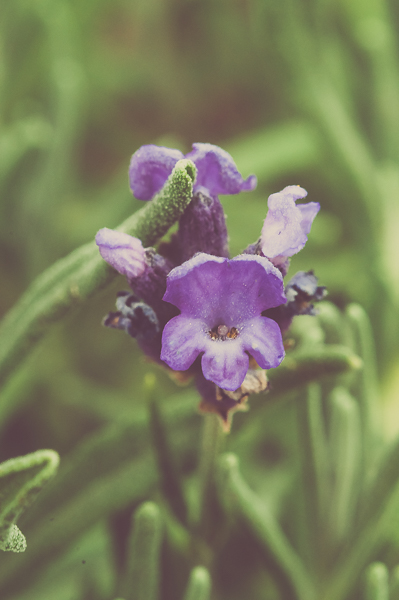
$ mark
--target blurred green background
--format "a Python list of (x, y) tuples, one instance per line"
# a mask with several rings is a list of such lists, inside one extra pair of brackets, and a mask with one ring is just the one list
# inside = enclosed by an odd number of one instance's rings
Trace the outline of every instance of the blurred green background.
[[(314, 269), (320, 283), (328, 287), (330, 300), (341, 310), (351, 301), (359, 302), (371, 316), (383, 395), (387, 438), (397, 432), (399, 411), (398, 313), (399, 301), (399, 71), (398, 48), (399, 4), (380, 0), (51, 0), (3, 0), (0, 9), (0, 313), (4, 315), (39, 273), (80, 245), (93, 239), (99, 227), (114, 227), (142, 205), (129, 192), (127, 170), (131, 154), (143, 144), (154, 143), (189, 151), (193, 142), (211, 142), (230, 151), (244, 177), (254, 172), (259, 178), (256, 192), (221, 198), (227, 214), (233, 256), (258, 238), (267, 208), (267, 196), (290, 184), (300, 184), (322, 206), (304, 250), (293, 258), (290, 272)], [(55, 326), (4, 389), (1, 410), (0, 460), (49, 446), (64, 455), (105, 422), (133, 413), (143, 402), (143, 372), (155, 370), (137, 351), (133, 340), (101, 327), (101, 319), (113, 306), (116, 291), (126, 286), (121, 277), (112, 287)], [(184, 393), (161, 372), (156, 371), (165, 396)], [(200, 418), (195, 415), (196, 396), (192, 391), (194, 430), (198, 432)], [(237, 424), (251, 415), (237, 415)]]

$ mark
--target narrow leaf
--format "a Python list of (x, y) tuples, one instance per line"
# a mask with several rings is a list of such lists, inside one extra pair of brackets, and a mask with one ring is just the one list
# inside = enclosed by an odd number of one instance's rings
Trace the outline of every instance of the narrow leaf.
[(305, 503), (307, 514), (307, 529), (310, 542), (309, 547), (313, 548), (312, 560), (317, 562), (321, 555), (319, 547), (322, 543), (325, 520), (327, 512), (327, 503), (329, 495), (329, 467), (327, 439), (324, 420), (320, 386), (313, 384), (308, 387), (306, 397), (298, 401), (297, 405), (298, 415), (298, 435), (300, 442), (302, 461), (303, 484), (305, 497)]
[(364, 600), (389, 600), (388, 570), (385, 564), (378, 562), (374, 562), (367, 568), (365, 579), (365, 587)]
[(17, 519), (24, 510), (31, 504), (47, 482), (56, 472), (59, 462), (59, 455), (54, 450), (41, 450), (31, 454), (11, 459), (0, 464), (0, 546), (3, 550), (22, 551), (26, 545), (23, 534), (14, 526)]
[(209, 600), (210, 596), (211, 588), (211, 580), (209, 572), (205, 567), (201, 566), (197, 566), (191, 571), (188, 586), (184, 596), (184, 600)]
[(362, 362), (360, 358), (345, 346), (337, 345), (320, 345), (316, 351), (303, 351), (293, 352), (287, 356), (279, 367), (268, 371), (268, 376), (270, 383), (270, 390), (274, 395), (285, 393), (312, 382), (322, 380), (327, 377), (333, 377), (362, 367)]
[(219, 479), (219, 491), (226, 502), (233, 497), (238, 510), (247, 522), (255, 535), (264, 546), (267, 552), (273, 555), (295, 590), (299, 600), (315, 600), (316, 596), (313, 584), (300, 558), (296, 553), (273, 515), (246, 483), (242, 478), (238, 468), (238, 458), (232, 453), (223, 454), (220, 460)]
[(148, 400), (150, 416), (150, 427), (152, 435), (152, 440), (156, 455), (161, 482), (161, 489), (174, 514), (183, 525), (187, 525), (187, 508), (180, 481), (173, 456), (173, 452), (169, 440), (163, 416), (158, 402), (154, 393), (155, 389), (155, 375), (148, 373), (144, 381), (144, 389), (148, 396)]
[(374, 339), (369, 319), (363, 308), (357, 304), (352, 304), (347, 307), (346, 314), (353, 331), (354, 343), (354, 350), (363, 361), (364, 367), (358, 374), (352, 387), (352, 392), (360, 401), (363, 437), (363, 451), (366, 470), (372, 468), (381, 440), (381, 426), (376, 359)]
[(162, 527), (160, 511), (157, 505), (152, 502), (146, 502), (139, 507), (134, 516), (133, 530), (130, 543), (130, 551), (128, 559), (128, 567), (126, 576), (124, 596), (129, 600), (157, 600), (159, 591), (160, 549), (162, 537)]
[(331, 417), (331, 427), (330, 454), (334, 476), (334, 488), (331, 496), (330, 515), (330, 535), (339, 542), (349, 535), (353, 521), (354, 513), (360, 490), (361, 474), (361, 430), (359, 408), (357, 401), (342, 387), (336, 387), (330, 395)]

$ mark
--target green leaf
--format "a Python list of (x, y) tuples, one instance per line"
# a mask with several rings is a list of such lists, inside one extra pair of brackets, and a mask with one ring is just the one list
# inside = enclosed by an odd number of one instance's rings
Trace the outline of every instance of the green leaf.
[(364, 600), (389, 600), (388, 570), (385, 564), (378, 562), (374, 562), (367, 568), (365, 579), (365, 587)]
[(358, 401), (354, 399), (344, 387), (336, 387), (330, 395), (331, 423), (330, 456), (334, 477), (334, 485), (330, 500), (330, 537), (340, 542), (348, 536), (354, 521), (354, 516), (356, 505), (359, 495), (361, 480), (361, 461), (362, 457), (361, 436), (361, 427)]
[(353, 349), (363, 361), (364, 367), (355, 377), (351, 390), (354, 396), (360, 400), (360, 414), (362, 422), (363, 444), (363, 451), (366, 470), (374, 467), (374, 462), (381, 445), (381, 425), (377, 370), (374, 337), (368, 316), (362, 307), (357, 304), (350, 304), (346, 310), (346, 316), (350, 323), (353, 334)]
[(165, 497), (168, 502), (171, 509), (181, 524), (187, 525), (187, 507), (183, 492), (179, 475), (176, 466), (165, 422), (155, 391), (155, 375), (148, 373), (144, 380), (144, 390), (148, 397), (148, 401), (150, 417), (150, 428), (152, 436), (152, 440), (155, 451), (160, 479), (161, 488)]
[(277, 368), (268, 371), (268, 376), (271, 386), (271, 393), (274, 395), (285, 393), (312, 382), (322, 380), (327, 377), (333, 377), (362, 367), (362, 360), (346, 346), (332, 345), (321, 345), (312, 350), (307, 349), (303, 351), (293, 352), (287, 355), (281, 365)]
[(399, 567), (397, 564), (393, 569), (391, 573), (391, 576), (389, 584), (389, 594), (390, 600), (399, 600)]
[(160, 511), (157, 505), (152, 502), (146, 502), (139, 507), (135, 513), (128, 559), (128, 565), (124, 589), (124, 595), (127, 600), (157, 600), (159, 591), (160, 549), (162, 538), (162, 525)]
[[(110, 516), (114, 512), (124, 509), (133, 503), (145, 499), (156, 484), (156, 477), (154, 465), (150, 461), (148, 456), (124, 464), (106, 476), (99, 478), (85, 486), (80, 493), (76, 493), (71, 500), (49, 513), (29, 529), (29, 551), (23, 556), (19, 562), (3, 560), (0, 566), (0, 597), (5, 597), (11, 593), (16, 593), (26, 589), (44, 570), (48, 569), (51, 562), (59, 558), (72, 543), (81, 536), (100, 519)], [(22, 571), (25, 577), (19, 576)]]
[(327, 512), (328, 501), (330, 490), (327, 435), (326, 435), (320, 386), (312, 383), (308, 388), (305, 398), (298, 399), (297, 405), (298, 419), (298, 434), (302, 456), (301, 464), (306, 513), (306, 529), (309, 542), (308, 546), (313, 549), (312, 561), (317, 563), (321, 555), (320, 551), (324, 543), (323, 535)]
[(315, 600), (316, 594), (313, 583), (300, 558), (294, 550), (274, 516), (263, 502), (249, 487), (243, 479), (239, 471), (237, 455), (231, 453), (227, 453), (221, 456), (219, 463), (219, 488), (222, 499), (227, 503), (232, 500), (239, 512), (249, 525), (255, 535), (265, 548), (267, 553), (272, 555), (279, 565), (296, 592), (298, 600)]
[(211, 580), (209, 572), (204, 566), (198, 566), (191, 570), (188, 586), (184, 596), (184, 600), (209, 600), (210, 596), (211, 588)]
[(20, 515), (34, 500), (48, 480), (53, 477), (56, 472), (59, 462), (59, 455), (54, 450), (40, 450), (31, 454), (11, 459), (0, 464), (0, 548), (7, 551), (20, 552), (25, 551), (26, 543), (24, 536), (15, 525), (15, 522)]
[[(20, 300), (6, 316), (0, 329), (0, 384), (15, 369), (27, 353), (52, 323), (57, 321), (75, 306), (81, 304), (113, 280), (117, 274), (101, 257), (94, 241), (77, 249), (65, 258), (58, 261), (35, 280)], [(160, 239), (177, 220), (191, 200), (193, 182), (195, 177), (195, 165), (190, 161), (185, 159), (178, 162), (163, 189), (154, 199), (126, 220), (118, 229), (140, 238), (144, 246), (150, 246)]]
[[(148, 438), (148, 411), (138, 409), (135, 421), (113, 424), (97, 432), (79, 444), (76, 449), (63, 459), (59, 474), (39, 500), (28, 513), (28, 520), (25, 525), (30, 551), (20, 558), (20, 563), (3, 560), (0, 566), (0, 596), (26, 588), (32, 581), (63, 555), (70, 545), (78, 539), (100, 519), (109, 517), (112, 513), (125, 509), (132, 504), (145, 500), (156, 486), (158, 478), (153, 456), (149, 451)], [(183, 454), (187, 452), (199, 423), (192, 395), (178, 396), (167, 399), (163, 411), (167, 427), (171, 429), (174, 443)], [(19, 577), (22, 568), (25, 577)]]

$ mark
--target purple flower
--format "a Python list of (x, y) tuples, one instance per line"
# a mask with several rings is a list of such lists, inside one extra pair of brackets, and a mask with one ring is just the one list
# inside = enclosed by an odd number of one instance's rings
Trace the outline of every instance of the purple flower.
[(197, 176), (194, 185), (193, 192), (201, 191), (207, 195), (214, 196), (221, 194), (236, 194), (242, 191), (252, 191), (256, 186), (256, 177), (253, 175), (244, 180), (238, 170), (231, 155), (219, 147), (208, 143), (194, 143), (192, 151), (185, 156), (178, 150), (152, 145), (145, 145), (133, 154), (130, 165), (129, 172), (130, 187), (135, 197), (141, 200), (150, 200), (163, 186), (178, 160), (186, 157), (195, 163), (197, 170)]
[(187, 370), (198, 356), (202, 355), (201, 364), (204, 377), (225, 390), (233, 391), (239, 388), (243, 382), (249, 367), (249, 353), (262, 369), (278, 367), (284, 357), (284, 349), (280, 329), (274, 321), (261, 315), (262, 311), (285, 303), (282, 275), (267, 259), (257, 256), (241, 255), (231, 260), (201, 253), (171, 271), (168, 277), (164, 300), (173, 304), (181, 310), (181, 314), (170, 320), (163, 330), (161, 359), (174, 370)]
[(101, 256), (114, 268), (121, 274), (126, 276), (130, 286), (137, 296), (155, 310), (162, 325), (177, 313), (171, 305), (165, 303), (162, 299), (166, 289), (166, 278), (172, 267), (172, 263), (161, 255), (157, 254), (153, 248), (144, 249), (140, 240), (128, 234), (103, 227), (96, 235), (96, 240)]
[(130, 187), (135, 197), (141, 200), (149, 200), (162, 188), (177, 162), (185, 157), (179, 150), (153, 145), (144, 145), (137, 150), (133, 155), (130, 163), (129, 174)]
[(201, 188), (207, 190), (210, 195), (229, 194), (236, 194), (242, 191), (251, 191), (256, 188), (257, 180), (255, 175), (249, 176), (245, 181), (238, 171), (233, 159), (229, 153), (217, 146), (207, 143), (193, 143), (193, 150), (184, 157), (191, 160), (196, 164), (197, 174), (193, 192), (201, 191)]
[(306, 190), (298, 186), (287, 186), (281, 192), (270, 195), (268, 201), (268, 212), (262, 229), (261, 238), (261, 249), (263, 254), (270, 259), (280, 256), (285, 257), (289, 257), (297, 253), (304, 247), (314, 219), (320, 208), (319, 203), (315, 202), (296, 205), (294, 201), (304, 198), (307, 194)]
[(121, 274), (126, 276), (129, 280), (138, 277), (143, 274), (146, 268), (146, 264), (145, 251), (140, 240), (125, 233), (106, 228), (102, 228), (96, 235), (95, 239), (102, 257), (107, 262)]

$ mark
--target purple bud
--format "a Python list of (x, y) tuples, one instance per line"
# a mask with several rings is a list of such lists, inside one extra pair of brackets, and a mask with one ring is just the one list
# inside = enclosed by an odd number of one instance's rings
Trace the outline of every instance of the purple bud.
[(121, 274), (126, 276), (128, 280), (138, 277), (143, 274), (146, 268), (146, 264), (145, 251), (140, 240), (126, 233), (104, 228), (98, 231), (95, 240), (100, 252), (102, 258)]
[(217, 196), (211, 197), (207, 194), (198, 191), (194, 195), (192, 200), (181, 217), (179, 223), (178, 237), (181, 250), (181, 261), (190, 260), (198, 251), (217, 256), (228, 257), (228, 236), (223, 208)]

